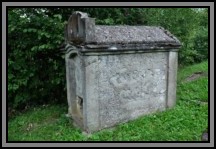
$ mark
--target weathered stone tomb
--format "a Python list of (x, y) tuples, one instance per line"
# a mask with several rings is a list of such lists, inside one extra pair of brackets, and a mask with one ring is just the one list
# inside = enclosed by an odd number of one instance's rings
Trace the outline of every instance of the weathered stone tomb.
[(171, 108), (175, 106), (176, 98), (176, 87), (178, 51), (181, 45), (178, 39), (166, 30), (160, 27), (148, 26), (126, 26), (128, 25), (117, 26), (95, 25), (95, 19), (88, 17), (88, 14), (76, 11), (69, 18), (65, 31), (65, 39), (67, 43), (66, 48), (66, 68), (68, 108), (68, 115), (72, 117), (75, 124), (80, 127), (83, 131), (92, 132), (131, 120), (135, 119), (141, 116)]

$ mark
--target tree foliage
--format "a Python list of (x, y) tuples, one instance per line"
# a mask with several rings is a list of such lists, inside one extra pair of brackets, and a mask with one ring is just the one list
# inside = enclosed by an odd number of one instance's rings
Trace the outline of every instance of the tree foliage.
[(64, 39), (64, 26), (67, 20), (73, 11), (80, 11), (87, 12), (91, 17), (96, 18), (96, 24), (105, 25), (142, 25), (161, 26), (168, 30), (180, 39), (183, 45), (179, 53), (179, 64), (186, 64), (199, 62), (208, 58), (208, 9), (175, 8), (78, 8), (50, 8), (9, 8), (8, 11), (8, 89), (8, 96), (9, 106), (15, 108), (22, 108), (29, 104), (43, 104), (49, 102), (66, 102), (66, 91), (65, 68), (64, 54), (58, 50), (63, 47)]
[(8, 24), (8, 45), (9, 49), (8, 56), (8, 98), (10, 106), (22, 108), (26, 103), (44, 103), (52, 101), (59, 101), (62, 96), (65, 96), (64, 89), (65, 91), (65, 69), (64, 58), (60, 53), (59, 55), (58, 47), (63, 43), (64, 37), (63, 33), (64, 21), (61, 20), (61, 15), (59, 14), (53, 15), (53, 17), (49, 17), (43, 13), (42, 9), (9, 9)]

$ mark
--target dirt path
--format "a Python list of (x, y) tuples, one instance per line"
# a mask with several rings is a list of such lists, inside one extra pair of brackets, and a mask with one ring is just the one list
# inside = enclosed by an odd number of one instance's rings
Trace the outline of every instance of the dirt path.
[(202, 76), (208, 76), (208, 72), (204, 72), (201, 71), (197, 72), (194, 73), (190, 76), (185, 79), (184, 82), (189, 82), (197, 79)]

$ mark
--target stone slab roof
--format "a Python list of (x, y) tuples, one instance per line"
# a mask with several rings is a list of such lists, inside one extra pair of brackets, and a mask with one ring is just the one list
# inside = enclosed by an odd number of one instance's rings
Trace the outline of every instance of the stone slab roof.
[(179, 40), (175, 37), (169, 32), (160, 27), (148, 26), (112, 26), (100, 25), (96, 25), (95, 28), (95, 41), (98, 43), (143, 43), (141, 44), (148, 43), (176, 43), (177, 45), (180, 44)]
[(65, 29), (65, 37), (66, 43), (69, 43), (77, 47), (81, 47), (81, 51), (96, 51), (105, 50), (110, 51), (115, 49), (122, 50), (132, 50), (130, 49), (137, 50), (164, 50), (164, 49), (168, 50), (179, 49), (181, 45), (180, 41), (173, 35), (168, 31), (161, 27), (151, 26), (139, 26), (119, 25), (115, 25), (111, 26), (107, 25), (95, 25), (95, 18), (88, 18), (88, 14), (81, 12), (77, 11), (72, 14), (69, 19)]

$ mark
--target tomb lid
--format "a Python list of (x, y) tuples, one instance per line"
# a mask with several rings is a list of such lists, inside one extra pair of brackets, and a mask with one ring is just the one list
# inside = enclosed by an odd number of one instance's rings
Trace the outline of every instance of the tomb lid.
[(168, 31), (161, 27), (153, 26), (140, 26), (118, 25), (111, 26), (107, 25), (95, 25), (95, 19), (88, 17), (87, 13), (76, 11), (70, 17), (67, 24), (65, 32), (65, 36), (66, 42), (74, 45), (80, 47), (78, 46), (84, 47), (84, 51), (88, 51), (92, 49), (116, 49), (114, 48), (121, 49), (180, 49), (181, 45), (180, 41), (173, 35)]

